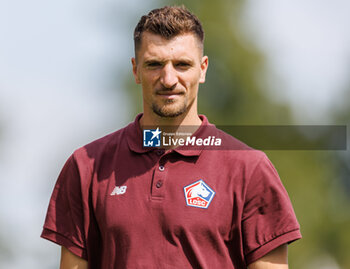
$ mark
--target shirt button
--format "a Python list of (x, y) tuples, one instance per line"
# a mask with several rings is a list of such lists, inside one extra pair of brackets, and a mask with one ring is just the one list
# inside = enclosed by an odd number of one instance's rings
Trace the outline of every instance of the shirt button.
[(156, 184), (156, 187), (159, 188), (163, 185), (162, 181), (158, 181)]
[(160, 155), (164, 154), (164, 150), (162, 150), (160, 149), (156, 151), (156, 153), (158, 156), (162, 156)]
[(159, 170), (162, 171), (166, 170), (165, 169), (165, 167), (161, 165), (160, 167), (159, 165)]

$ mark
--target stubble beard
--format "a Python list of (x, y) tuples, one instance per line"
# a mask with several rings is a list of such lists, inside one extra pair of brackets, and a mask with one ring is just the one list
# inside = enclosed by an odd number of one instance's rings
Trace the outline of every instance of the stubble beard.
[(152, 109), (154, 113), (161, 117), (168, 118), (174, 118), (179, 116), (186, 112), (188, 109), (188, 102), (187, 97), (178, 107), (175, 105), (176, 107), (172, 107), (171, 104), (172, 104), (176, 101), (172, 100), (167, 100), (165, 104), (160, 105), (156, 103), (153, 103), (152, 105)]

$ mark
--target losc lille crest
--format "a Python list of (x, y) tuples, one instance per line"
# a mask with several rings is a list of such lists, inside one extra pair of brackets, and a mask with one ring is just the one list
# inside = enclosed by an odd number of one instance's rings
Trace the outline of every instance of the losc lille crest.
[(201, 208), (208, 208), (215, 194), (215, 192), (201, 179), (197, 181), (185, 187), (184, 186), (184, 191), (187, 205), (189, 206)]

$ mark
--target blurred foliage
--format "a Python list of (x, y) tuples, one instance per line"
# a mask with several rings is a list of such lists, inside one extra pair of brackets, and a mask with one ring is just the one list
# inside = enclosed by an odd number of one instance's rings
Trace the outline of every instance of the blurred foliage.
[[(199, 112), (206, 115), (210, 121), (218, 125), (261, 125), (282, 125), (295, 124), (291, 116), (290, 109), (286, 104), (274, 103), (271, 99), (271, 93), (264, 83), (264, 77), (268, 71), (264, 63), (264, 56), (252, 42), (252, 37), (248, 38), (242, 26), (241, 20), (244, 8), (244, 1), (222, 0), (210, 1), (193, 0), (186, 3), (187, 8), (194, 12), (202, 22), (205, 30), (205, 54), (209, 56), (209, 67), (206, 83), (200, 86), (199, 97)], [(276, 167), (293, 203), (301, 228), (303, 238), (289, 246), (289, 258), (290, 268), (308, 269), (316, 267), (312, 265), (323, 257), (330, 257), (342, 268), (350, 268), (350, 257), (348, 253), (350, 246), (350, 206), (349, 195), (341, 183), (341, 173), (346, 165), (339, 166), (339, 161), (345, 158), (335, 156), (337, 152), (327, 151), (268, 151), (267, 154)], [(141, 88), (129, 79), (126, 84), (135, 108), (135, 112), (140, 112), (142, 108)], [(165, 5), (182, 5), (180, 1), (159, 1), (159, 5), (153, 8)], [(349, 122), (350, 116), (350, 110), (344, 114), (343, 118)], [(345, 181), (349, 182), (349, 174), (345, 174)]]

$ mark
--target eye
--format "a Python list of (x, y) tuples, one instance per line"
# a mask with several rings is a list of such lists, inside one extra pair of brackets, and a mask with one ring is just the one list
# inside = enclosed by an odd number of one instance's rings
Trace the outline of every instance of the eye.
[(152, 62), (146, 62), (146, 67), (151, 68), (157, 68), (162, 66), (163, 65), (159, 62), (155, 61), (150, 61)]
[(176, 67), (178, 67), (182, 69), (187, 69), (191, 67), (191, 64), (187, 62), (180, 62), (176, 64)]
[(156, 62), (152, 62), (154, 63), (149, 63), (149, 66), (160, 66), (160, 63)]

